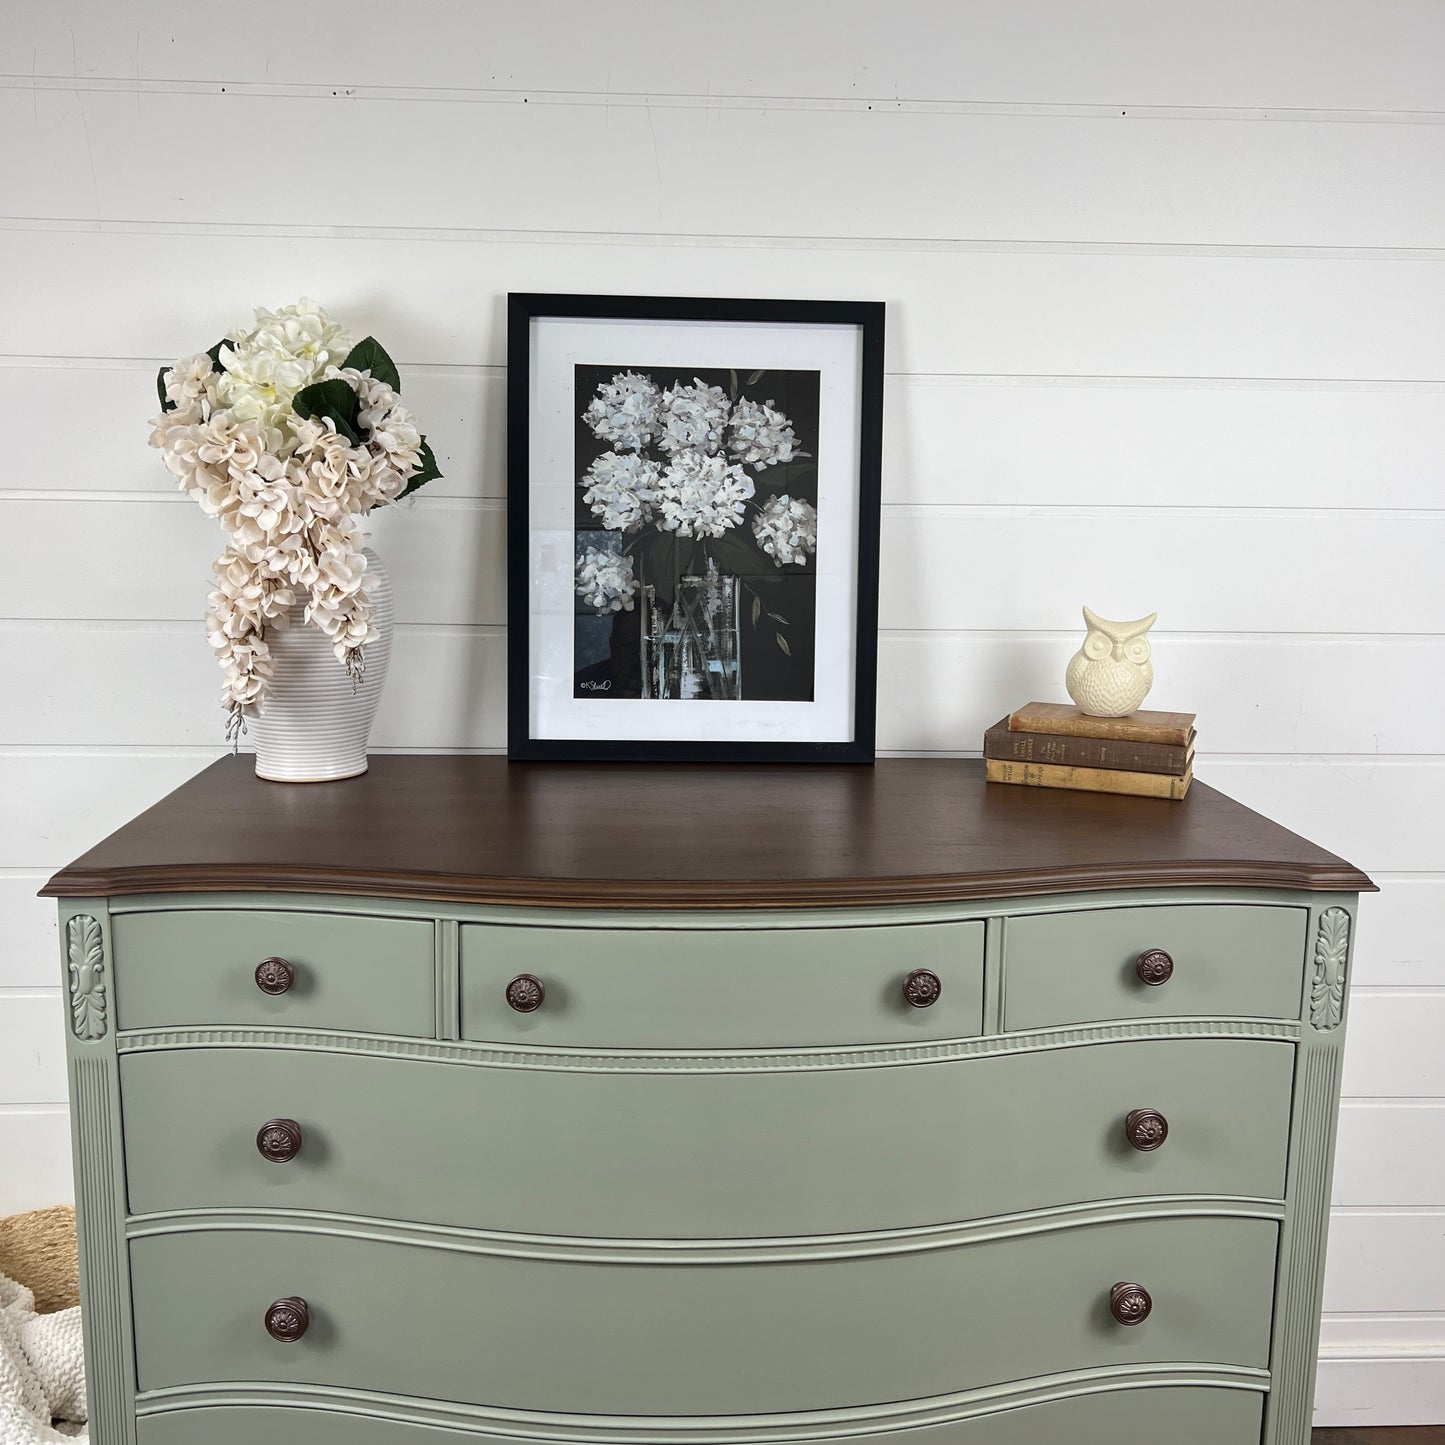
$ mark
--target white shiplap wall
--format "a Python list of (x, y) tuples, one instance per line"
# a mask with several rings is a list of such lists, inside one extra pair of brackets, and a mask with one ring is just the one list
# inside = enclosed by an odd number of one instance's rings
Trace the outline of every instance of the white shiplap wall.
[(1445, 786), (1442, 472), (1445, 468), (1445, 7), (1433, 0), (1219, 0), (1207, 6), (1152, 0), (831, 0), (601, 6), (578, 0), (180, 6), (150, 0), (11, 0), (0, 36), (0, 386), (7, 414), (0, 486), (0, 1213), (68, 1197), (60, 998), (51, 907), (32, 898), (45, 875), (218, 754), (217, 676), (196, 622), (219, 534), (171, 486), (144, 441), (156, 367), (267, 306), (310, 294), (391, 346), (447, 475), (410, 512), (377, 519), (402, 622), (376, 743), (389, 748), (498, 750), (504, 742), (503, 298), (508, 289), (880, 298), (889, 305), (879, 744), (887, 751), (968, 752), (994, 719), (1024, 697), (1057, 695), (1082, 600), (1111, 616), (1158, 610), (1156, 704), (1201, 713), (1201, 776), (1352, 859), (1384, 886), (1362, 909), (1328, 1278), (1320, 1423), (1445, 1420)]

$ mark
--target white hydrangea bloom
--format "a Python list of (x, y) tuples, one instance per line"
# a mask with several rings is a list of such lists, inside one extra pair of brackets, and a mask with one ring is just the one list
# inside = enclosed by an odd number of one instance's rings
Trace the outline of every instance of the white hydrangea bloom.
[(633, 372), (623, 372), (614, 375), (611, 382), (600, 384), (583, 417), (595, 436), (617, 449), (637, 451), (647, 446), (658, 434), (659, 389), (650, 378)]
[(752, 522), (753, 533), (759, 547), (780, 568), (788, 564), (805, 565), (807, 558), (815, 554), (817, 545), (817, 510), (807, 501), (782, 494), (771, 498), (759, 508)]
[(658, 500), (658, 483), (661, 472), (659, 464), (635, 452), (621, 453), (611, 451), (600, 454), (589, 466), (582, 483), (586, 488), (582, 497), (605, 528), (610, 531), (635, 532), (652, 519), (654, 507)]
[(754, 495), (754, 484), (740, 466), (728, 462), (724, 456), (706, 454), (695, 450), (685, 450), (677, 453), (661, 478), (658, 526), (685, 538), (722, 536), (726, 531), (737, 526), (744, 516), (746, 501)]
[(722, 445), (731, 408), (730, 398), (719, 386), (708, 387), (695, 377), (695, 384), (678, 386), (662, 392), (658, 412), (659, 432), (657, 444), (662, 451), (674, 455), (686, 450), (698, 450), (708, 454), (716, 453)]
[(260, 421), (266, 427), (279, 431), (296, 392), (324, 376), (328, 367), (341, 361), (351, 348), (351, 339), (316, 303), (305, 298), (274, 313), (257, 307), (253, 329), (231, 333), (219, 352), (222, 369), (215, 387), (221, 405), (236, 412), (238, 418)]
[(775, 409), (770, 399), (761, 405), (743, 397), (734, 408), (729, 425), (729, 451), (736, 460), (761, 472), (765, 467), (789, 462), (810, 455), (798, 449), (794, 428), (790, 419)]
[(577, 559), (575, 591), (598, 615), (633, 610), (637, 585), (631, 556), (593, 545), (587, 545)]

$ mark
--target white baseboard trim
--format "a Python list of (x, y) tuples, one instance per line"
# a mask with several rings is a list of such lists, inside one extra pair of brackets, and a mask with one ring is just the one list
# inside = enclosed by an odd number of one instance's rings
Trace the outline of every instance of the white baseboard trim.
[(1323, 1321), (1314, 1420), (1316, 1427), (1396, 1426), (1445, 1424), (1445, 1314), (1333, 1315)]

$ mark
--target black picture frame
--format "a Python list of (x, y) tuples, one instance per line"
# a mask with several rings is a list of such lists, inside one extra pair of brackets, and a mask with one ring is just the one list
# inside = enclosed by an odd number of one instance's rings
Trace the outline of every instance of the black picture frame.
[[(877, 681), (878, 585), (884, 367), (885, 303), (869, 301), (736, 299), (537, 293), (508, 294), (507, 372), (508, 562), (508, 755), (511, 760), (797, 763), (871, 764), (875, 758)], [(749, 323), (769, 327), (850, 328), (858, 337), (856, 508), (851, 738), (809, 740), (737, 737), (718, 740), (663, 738), (534, 736), (532, 716), (533, 645), (532, 409), (547, 399), (532, 395), (534, 321), (559, 318), (583, 321)], [(579, 482), (574, 468), (565, 483), (575, 493)], [(759, 622), (756, 600), (750, 612), (754, 628)], [(813, 381), (815, 413), (820, 382)], [(814, 374), (800, 371), (783, 374), (802, 377)]]

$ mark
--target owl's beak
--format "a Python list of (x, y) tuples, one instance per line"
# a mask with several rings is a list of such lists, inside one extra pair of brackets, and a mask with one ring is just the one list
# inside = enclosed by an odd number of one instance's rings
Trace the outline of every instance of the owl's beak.
[(1125, 660), (1125, 652), (1124, 645), (1119, 642), (1114, 642), (1112, 649), (1112, 658), (1117, 662), (1121, 662)]

